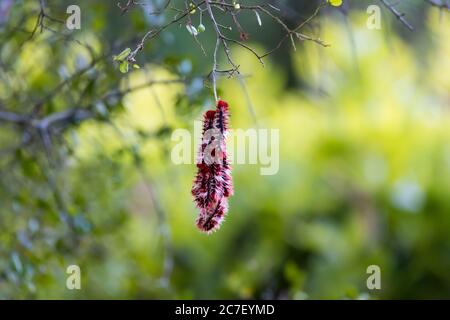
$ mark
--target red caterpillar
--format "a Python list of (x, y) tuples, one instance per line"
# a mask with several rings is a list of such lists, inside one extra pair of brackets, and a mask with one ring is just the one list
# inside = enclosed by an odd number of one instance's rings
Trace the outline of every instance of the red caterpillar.
[(226, 149), (226, 137), (228, 132), (229, 112), (228, 104), (224, 101), (220, 100), (217, 104), (216, 110), (209, 110), (204, 114), (203, 125), (202, 140), (197, 159), (197, 165), (198, 171), (192, 189), (192, 193), (195, 203), (199, 210), (199, 215), (196, 221), (197, 227), (204, 232), (210, 233), (218, 229), (228, 210), (228, 198), (233, 194), (233, 190), (231, 174), (231, 167), (227, 158)]

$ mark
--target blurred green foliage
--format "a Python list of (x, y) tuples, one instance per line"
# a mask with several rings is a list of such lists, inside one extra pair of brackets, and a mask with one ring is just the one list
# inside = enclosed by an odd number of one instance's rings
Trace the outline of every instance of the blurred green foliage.
[[(230, 102), (233, 128), (278, 128), (280, 132), (280, 170), (275, 176), (260, 176), (258, 165), (234, 165), (235, 194), (230, 201), (230, 211), (221, 229), (208, 237), (195, 228), (196, 211), (190, 193), (195, 165), (174, 165), (171, 160), (171, 132), (178, 127), (193, 130), (193, 124), (212, 103), (210, 91), (195, 74), (211, 68), (185, 30), (181, 30), (183, 52), (176, 46), (170, 48), (150, 47), (140, 64), (141, 68), (123, 76), (111, 63), (91, 71), (106, 81), (85, 86), (86, 82), (74, 83), (67, 91), (73, 93), (72, 101), (94, 98), (113, 86), (122, 87), (186, 73), (193, 80), (185, 86), (178, 84), (160, 85), (135, 92), (118, 101), (107, 101), (97, 105), (100, 114), (106, 112), (107, 116), (85, 122), (61, 134), (61, 141), (53, 151), (58, 161), (51, 163), (40, 145), (21, 148), (0, 158), (0, 298), (137, 298), (278, 298), (283, 299), (450, 298), (450, 59), (450, 19), (433, 8), (425, 16), (426, 39), (413, 45), (392, 32), (367, 30), (365, 12), (351, 12), (344, 22), (341, 16), (327, 16), (321, 23), (321, 38), (332, 46), (325, 48), (307, 42), (292, 53), (292, 72), (302, 79), (302, 89), (286, 90), (287, 74), (278, 63), (268, 58), (265, 69), (247, 52), (234, 48), (233, 52), (245, 76), (246, 88), (234, 78), (220, 81), (221, 97)], [(21, 50), (13, 67), (17, 74), (27, 73), (27, 77), (0, 83), (1, 100), (15, 101), (17, 105), (38, 99), (40, 93), (54, 87), (65, 72), (63, 66), (71, 73), (79, 69), (75, 62), (87, 59), (83, 49), (71, 44), (64, 49), (46, 39), (40, 42), (28, 42)], [(108, 19), (100, 2), (92, 2), (99, 8), (84, 16), (95, 29), (83, 30), (83, 37), (100, 53), (114, 34), (145, 30), (146, 26), (138, 12)], [(66, 266), (79, 264), (82, 274), (82, 290), (66, 290)], [(366, 268), (373, 264), (381, 266), (382, 290), (368, 290)], [(1, 123), (1, 147), (20, 141), (11, 127)], [(9, 89), (22, 87), (37, 96), (9, 96)], [(59, 110), (67, 104), (69, 97), (54, 99), (49, 109)], [(121, 28), (110, 19), (130, 19), (130, 28)], [(4, 56), (18, 45), (18, 41), (0, 48)], [(254, 122), (246, 95), (250, 97), (258, 124)], [(416, 46), (428, 45), (426, 52), (415, 50)], [(67, 50), (69, 56), (63, 56), (54, 50)], [(34, 16), (30, 16), (25, 23), (33, 25)]]

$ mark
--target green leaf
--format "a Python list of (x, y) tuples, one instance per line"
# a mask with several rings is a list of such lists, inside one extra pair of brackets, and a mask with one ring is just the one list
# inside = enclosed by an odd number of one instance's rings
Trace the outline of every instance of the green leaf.
[(129, 69), (129, 62), (127, 61), (122, 61), (120, 64), (119, 69), (121, 73), (127, 73)]
[(329, 3), (333, 6), (341, 6), (342, 4), (342, 0), (329, 0)]
[(113, 57), (114, 61), (119, 61), (121, 62), (125, 60), (131, 52), (131, 48), (126, 48), (126, 49), (122, 51), (119, 55)]

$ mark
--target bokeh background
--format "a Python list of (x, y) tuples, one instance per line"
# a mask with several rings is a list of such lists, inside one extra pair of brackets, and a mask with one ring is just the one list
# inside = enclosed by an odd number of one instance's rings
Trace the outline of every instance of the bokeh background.
[[(340, 8), (326, 8), (306, 31), (320, 36), (330, 47), (308, 42), (298, 43), (296, 52), (289, 43), (267, 59), (263, 68), (251, 53), (233, 46), (233, 57), (240, 64), (244, 82), (224, 77), (219, 82), (220, 96), (231, 104), (231, 128), (274, 128), (280, 130), (280, 167), (277, 175), (260, 176), (259, 165), (234, 165), (235, 194), (230, 200), (230, 211), (220, 231), (208, 236), (195, 228), (196, 211), (190, 192), (196, 165), (176, 165), (171, 161), (172, 131), (180, 127), (193, 131), (193, 122), (214, 105), (210, 85), (203, 77), (212, 69), (211, 55), (205, 57), (184, 26), (175, 25), (149, 44), (138, 58), (141, 69), (122, 75), (111, 59), (93, 68), (45, 102), (42, 116), (75, 104), (94, 105), (99, 114), (95, 119), (84, 121), (54, 133), (50, 156), (38, 139), (14, 149), (21, 137), (16, 126), (0, 121), (0, 215), (0, 299), (69, 299), (94, 298), (137, 299), (174, 298), (353, 299), (450, 298), (450, 15), (419, 1), (403, 1), (400, 6), (417, 30), (408, 32), (389, 12), (382, 8), (381, 31), (366, 28), (368, 1), (348, 1)], [(150, 26), (161, 24), (160, 17), (146, 15), (148, 8), (134, 8), (125, 14), (107, 1), (78, 1), (82, 11), (82, 30), (61, 34), (46, 30), (27, 40), (32, 29), (40, 7), (31, 1), (16, 1), (0, 30), (0, 55), (2, 62), (0, 86), (0, 107), (25, 114), (56, 85), (91, 62), (90, 53), (68, 36), (89, 44), (97, 55), (112, 49), (116, 54), (126, 47), (119, 41), (127, 41), (131, 47)], [(240, 18), (251, 36), (248, 43), (262, 52), (276, 44), (283, 32), (264, 17), (260, 28), (253, 13)], [(182, 76), (188, 83), (150, 86), (114, 101), (98, 99), (112, 88), (125, 88), (154, 79), (169, 79)], [(306, 18), (316, 6), (302, 1), (280, 1), (292, 21)], [(66, 290), (66, 266), (73, 264), (81, 266), (82, 290)], [(382, 290), (369, 290), (366, 286), (368, 265), (380, 266)], [(209, 53), (215, 44), (212, 27), (205, 22), (206, 32), (198, 37)], [(65, 1), (47, 1), (50, 13), (64, 18)], [(61, 209), (68, 218), (61, 220)]]

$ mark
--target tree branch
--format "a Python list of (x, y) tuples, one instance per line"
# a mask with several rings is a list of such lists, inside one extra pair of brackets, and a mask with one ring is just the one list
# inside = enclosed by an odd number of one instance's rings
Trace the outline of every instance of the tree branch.
[(391, 4), (385, 0), (380, 0), (387, 9), (391, 11), (398, 20), (411, 31), (414, 31), (414, 29), (412, 25), (404, 18), (405, 14), (398, 11), (393, 4)]

